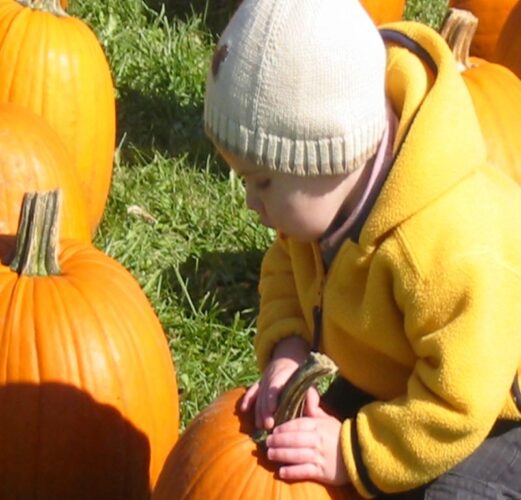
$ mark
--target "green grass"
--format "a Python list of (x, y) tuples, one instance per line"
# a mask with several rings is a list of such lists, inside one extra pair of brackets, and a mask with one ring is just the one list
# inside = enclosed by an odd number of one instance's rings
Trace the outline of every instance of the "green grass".
[[(219, 31), (223, 28), (238, 0), (117, 0), (71, 0), (70, 12), (86, 21), (95, 31), (107, 54), (117, 90), (118, 127), (117, 150), (112, 187), (104, 217), (94, 243), (129, 269), (143, 287), (163, 325), (176, 366), (180, 391), (182, 429), (205, 406), (225, 389), (253, 382), (258, 375), (252, 349), (257, 303), (256, 288), (261, 257), (274, 235), (258, 224), (256, 218), (245, 209), (243, 188), (214, 154), (202, 131), (202, 107), (207, 66)], [(446, 8), (445, 1), (411, 1), (407, 3), (406, 16), (438, 27)]]

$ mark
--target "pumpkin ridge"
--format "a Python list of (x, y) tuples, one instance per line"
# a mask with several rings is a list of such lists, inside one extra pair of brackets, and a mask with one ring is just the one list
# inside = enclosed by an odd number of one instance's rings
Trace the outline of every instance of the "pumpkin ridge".
[[(4, 41), (6, 36), (9, 34), (11, 27), (13, 23), (16, 19), (18, 12), (13, 12), (8, 20), (7, 26), (3, 26), (3, 23), (0, 23), (0, 45), (2, 45)], [(17, 2), (14, 2), (15, 5), (7, 4), (0, 6), (0, 14), (2, 14), (2, 8), (6, 10), (10, 9), (11, 11), (17, 8), (17, 7), (22, 8)]]
[[(87, 389), (89, 392), (96, 389), (94, 385), (87, 375), (87, 371), (85, 360), (81, 355), (82, 351), (81, 340), (80, 342), (81, 334), (77, 335), (77, 328), (75, 328), (73, 335), (64, 335), (70, 341), (67, 347), (62, 334), (57, 344), (66, 347), (63, 351), (64, 356), (68, 369), (72, 365), (71, 361), (74, 361), (74, 370), (68, 373), (67, 376), (69, 383), (73, 383), (73, 377), (76, 378), (77, 387), (83, 390)], [(56, 296), (53, 302), (54, 307), (59, 306), (63, 314), (60, 319), (63, 324), (62, 329), (66, 331), (72, 327), (75, 323), (75, 319), (65, 301), (64, 297), (66, 296), (69, 303), (73, 300), (71, 290), (69, 289), (65, 295), (63, 291), (66, 286), (72, 284), (67, 275), (62, 275), (57, 279), (50, 280), (53, 282), (52, 287)], [(89, 306), (88, 301), (81, 292), (80, 290), (76, 289), (76, 294), (75, 309), (77, 310), (79, 303), (84, 310), (89, 311), (88, 318), (92, 314), (93, 308)], [(93, 396), (93, 399), (101, 403), (105, 402)], [(97, 328), (92, 330), (98, 332)], [(74, 286), (67, 288), (76, 288)], [(87, 303), (87, 308), (84, 307)]]
[[(59, 339), (53, 347), (53, 351), (60, 347), (62, 356), (65, 361), (62, 365), (67, 366), (67, 377), (68, 383), (76, 384), (78, 388), (90, 387), (83, 375), (85, 369), (78, 362), (78, 358), (77, 353), (81, 350), (75, 335), (65, 335), (61, 334)], [(52, 302), (53, 310), (60, 310), (55, 315), (59, 320), (60, 326), (59, 330), (62, 331), (72, 324), (73, 317), (64, 301), (62, 293), (64, 281), (68, 279), (66, 275), (62, 275), (56, 279), (49, 280), (53, 283), (48, 288), (47, 293), (54, 295)], [(67, 300), (71, 299), (70, 292)], [(70, 362), (74, 359), (74, 364)], [(72, 357), (71, 352), (75, 354)]]
[[(80, 279), (72, 274), (60, 277), (65, 279), (67, 287), (75, 289), (81, 306), (87, 311), (86, 315), (99, 326), (87, 329), (97, 332), (97, 339), (91, 341), (104, 350), (103, 360), (110, 360), (110, 365), (104, 370), (111, 373), (112, 385), (107, 398), (93, 397), (99, 403), (110, 404), (123, 415), (136, 414), (136, 406), (129, 397), (126, 390), (127, 385), (124, 370), (128, 365), (121, 367), (115, 363), (115, 355), (124, 351), (134, 361), (133, 366), (140, 371), (134, 378), (139, 381), (147, 380), (145, 370), (147, 363), (145, 352), (149, 349), (139, 349), (135, 335), (120, 335), (116, 343), (108, 331), (115, 329), (122, 332), (133, 331), (133, 323), (119, 304), (123, 303), (128, 304), (130, 299), (135, 296), (130, 292), (134, 286), (121, 286), (113, 274), (101, 274), (113, 278), (113, 284), (110, 288), (111, 293), (122, 293), (126, 298), (116, 303), (104, 296), (105, 287), (96, 286), (91, 280), (82, 282), (81, 286), (76, 282)], [(133, 418), (132, 423), (137, 429), (153, 439), (155, 446), (150, 452), (151, 483), (157, 480), (158, 470), (162, 464), (158, 461), (167, 454), (168, 450), (163, 450), (164, 444), (156, 438), (164, 434), (159, 424), (158, 414), (153, 403), (155, 399), (148, 384), (139, 383), (140, 403), (147, 410), (142, 412), (139, 421)], [(88, 378), (89, 368), (92, 363), (81, 354), (90, 350), (79, 344), (77, 338), (81, 335), (74, 335), (76, 358), (79, 362), (78, 370), (82, 386), (92, 392), (99, 392), (96, 378)], [(102, 262), (109, 261), (110, 257), (100, 254), (97, 260), (90, 263), (96, 265)], [(119, 395), (117, 405), (108, 401), (115, 390)], [(92, 295), (97, 297), (96, 303), (92, 304)], [(137, 384), (134, 379), (132, 386), (135, 392)], [(99, 304), (103, 304), (101, 318)], [(125, 460), (131, 460), (130, 456), (126, 453)], [(118, 262), (112, 271), (120, 267)], [(73, 324), (71, 318), (68, 324)]]
[(221, 441), (218, 446), (219, 452), (213, 455), (208, 462), (204, 463), (204, 467), (199, 468), (196, 474), (191, 475), (191, 480), (185, 492), (185, 498), (190, 498), (191, 493), (197, 486), (198, 481), (200, 477), (204, 475), (208, 469), (218, 463), (223, 456), (227, 455), (230, 450), (234, 450), (237, 446), (243, 444), (241, 443), (250, 437), (240, 434), (237, 438), (233, 439), (229, 439), (229, 436), (225, 446), (223, 446)]
[[(21, 11), (13, 13), (10, 21), (8, 30), (1, 42), (2, 46), (0, 49), (3, 49), (5, 41), (11, 46), (9, 48), (15, 52), (14, 59), (18, 59), (24, 48), (24, 44), (15, 42), (13, 39), (15, 37), (22, 40), (26, 40), (28, 30), (28, 25), (27, 21), (23, 27), (23, 32), (20, 36), (17, 31), (21, 30), (19, 24), (25, 21), (26, 13), (23, 9)], [(11, 72), (7, 74), (5, 72), (2, 76), (2, 80), (8, 83), (6, 87), (6, 96), (2, 97), (0, 94), (0, 99), (7, 100), (9, 103), (13, 101), (14, 84), (17, 67), (10, 64), (9, 68)], [(13, 59), (13, 54), (9, 53), (9, 59)]]
[[(239, 478), (233, 473), (228, 476), (227, 480), (219, 482), (219, 486), (216, 485), (214, 497), (218, 499), (221, 498), (225, 498), (221, 493), (222, 491), (226, 491), (226, 488), (230, 482), (234, 482), (234, 489), (237, 495), (236, 498), (251, 498), (250, 496), (246, 496), (245, 493), (253, 478), (258, 470), (254, 463), (250, 463), (249, 471), (244, 466), (244, 464), (248, 465), (247, 455), (238, 450), (242, 448), (250, 449), (246, 440), (241, 441), (243, 442), (238, 442), (233, 454), (236, 458), (229, 461), (233, 463), (235, 471), (240, 471), (240, 485), (236, 482)], [(260, 493), (258, 488), (259, 482), (255, 482), (256, 495), (260, 498), (273, 498)]]
[(487, 150), (487, 158), (496, 168), (521, 185), (521, 129), (518, 125), (521, 121), (521, 82), (512, 71), (505, 67), (482, 58), (474, 56), (469, 57), (468, 48), (472, 41), (472, 35), (478, 21), (472, 13), (459, 9), (449, 9), (441, 34), (445, 39), (451, 50), (457, 63), (464, 63), (460, 71), (472, 101)]
[[(18, 370), (21, 360), (20, 350), (16, 348), (21, 344), (18, 340), (19, 336), (19, 327), (18, 329), (19, 318), (25, 318), (23, 303), (19, 296), (25, 296), (27, 287), (27, 280), (23, 280), (17, 280), (12, 291), (6, 322), (9, 326), (9, 335), (6, 344), (6, 372), (7, 376), (10, 376), (9, 367), (9, 360), (14, 358)], [(15, 376), (20, 376), (19, 371), (17, 371)]]
[[(90, 193), (96, 190), (105, 193), (105, 200), (108, 196), (113, 172), (112, 167), (114, 160), (115, 134), (102, 133), (108, 128), (116, 128), (115, 110), (111, 117), (102, 121), (98, 119), (93, 107), (89, 112), (96, 118), (92, 120), (84, 120), (85, 125), (78, 124), (80, 135), (95, 135), (95, 140), (91, 147), (110, 159), (111, 169), (103, 169), (103, 160), (91, 166), (81, 153), (87, 148), (87, 141), (83, 144), (76, 143), (76, 149), (73, 153), (78, 174), (89, 180), (81, 185), (87, 194), (87, 199), (91, 198)], [(68, 26), (76, 35), (76, 48), (80, 53), (80, 59), (95, 59), (97, 67), (106, 64), (104, 49), (99, 43), (94, 34), (87, 25), (77, 21), (74, 17), (68, 17)], [(96, 101), (106, 106), (115, 107), (114, 98), (114, 92), (112, 74), (109, 66), (107, 75), (99, 71), (92, 75), (93, 81), (88, 83), (89, 87), (94, 84), (96, 91)], [(74, 94), (82, 93), (86, 85), (77, 73), (73, 73), (75, 77), (70, 79), (77, 84)], [(102, 218), (103, 206), (95, 214), (98, 221)], [(93, 51), (93, 46), (98, 43), (97, 50)]]
[(514, 72), (517, 76), (521, 78), (521, 36), (519, 31), (519, 27), (521, 23), (521, 1), (518, 0), (511, 10), (500, 32), (494, 49), (493, 58), (494, 62), (500, 63)]
[[(36, 38), (35, 33), (38, 33), (39, 47), (40, 54), (45, 54), (49, 44), (48, 35), (48, 17), (42, 12), (35, 12), (32, 16), (28, 15), (25, 25), (27, 38)], [(43, 116), (44, 106), (43, 108), (44, 96), (44, 92), (42, 88), (42, 82), (47, 81), (48, 63), (47, 58), (39, 58), (39, 72), (40, 80), (31, 85), (31, 89), (25, 98), (33, 103), (32, 109), (36, 110), (39, 115)], [(15, 74), (13, 81), (24, 78), (26, 71), (22, 71), (23, 67), (19, 66), (20, 75)], [(29, 105), (24, 102), (24, 106)]]
[[(270, 494), (270, 482), (257, 479), (257, 477), (264, 478), (268, 470), (265, 468), (256, 466), (255, 462), (250, 461), (248, 480), (243, 482), (243, 488), (237, 496), (236, 499), (251, 498), (255, 498), (249, 495), (250, 493), (249, 488), (253, 488), (257, 497), (258, 494), (258, 498), (274, 499), (279, 500), (280, 496), (274, 496)], [(276, 483), (281, 484), (281, 480), (273, 480), (271, 484)], [(246, 457), (244, 457), (243, 462), (246, 462)], [(263, 490), (261, 491), (261, 486), (263, 486)], [(240, 472), (244, 472), (243, 468)], [(274, 475), (273, 473), (269, 475)]]
[[(82, 287), (78, 291), (82, 295), (99, 297), (98, 304), (106, 304), (103, 308), (103, 318), (99, 317), (97, 310), (91, 307), (90, 317), (95, 316), (100, 325), (109, 324), (112, 328), (115, 324), (118, 331), (127, 332), (133, 330), (133, 321), (129, 319), (128, 312), (121, 308), (122, 303), (136, 302), (136, 294), (138, 290), (137, 282), (129, 282), (128, 278), (133, 276), (121, 264), (112, 260), (108, 255), (99, 254), (97, 259), (92, 263), (97, 267), (112, 263), (111, 273), (95, 272), (97, 276), (110, 276), (112, 283), (110, 294), (115, 292), (122, 297), (121, 301), (115, 302), (111, 301), (109, 296), (105, 297), (105, 288), (89, 279), (82, 281)], [(157, 351), (159, 340), (156, 336), (150, 338), (146, 346), (154, 346), (140, 349), (135, 335), (120, 335), (117, 344), (112, 341), (111, 336), (106, 333), (106, 328), (100, 328), (104, 332), (103, 345), (111, 354), (123, 351), (131, 354), (135, 367), (139, 369), (134, 386), (140, 381), (146, 380), (145, 372), (148, 349)], [(140, 424), (133, 422), (136, 428), (153, 436), (160, 436), (164, 434), (160, 422), (161, 418), (157, 411), (146, 410), (141, 413), (142, 417)], [(159, 475), (159, 458), (168, 454), (169, 449), (161, 449), (162, 444), (158, 443), (150, 456), (150, 464), (156, 475)], [(152, 403), (155, 399), (148, 384), (140, 384), (141, 397), (140, 399), (142, 407), (156, 409)], [(123, 396), (126, 392), (127, 382), (121, 368), (116, 366), (111, 369), (112, 376), (118, 378), (118, 392)], [(151, 332), (162, 330), (161, 324), (155, 315), (149, 314), (146, 323), (157, 328), (149, 328)], [(130, 407), (125, 404), (127, 398), (122, 397), (118, 409), (128, 415), (130, 409), (135, 413), (135, 407)], [(168, 368), (165, 364), (171, 360), (164, 358), (155, 361), (162, 364), (164, 369)], [(146, 307), (152, 309), (145, 295), (146, 302), (139, 304), (139, 309)], [(116, 274), (123, 279), (114, 279)], [(74, 284), (69, 280), (72, 285), (77, 286), (74, 279)], [(152, 481), (158, 477), (151, 477)], [(155, 322), (153, 326), (149, 321)], [(114, 356), (108, 356), (111, 360)]]
[[(84, 286), (80, 287), (76, 282), (73, 276), (61, 276), (66, 279), (66, 286), (75, 290), (77, 294), (77, 299), (83, 310), (87, 311), (86, 316), (92, 319), (92, 323), (97, 324), (96, 328), (92, 328), (88, 324), (88, 329), (96, 332), (97, 338), (95, 342), (98, 346), (103, 345), (104, 351), (108, 350), (111, 354), (119, 349), (107, 349), (106, 346), (108, 337), (105, 326), (107, 322), (100, 318), (97, 309), (89, 298), (93, 294), (88, 292)], [(78, 375), (81, 386), (94, 390), (96, 385), (86, 376), (88, 371), (85, 367), (89, 365), (80, 354), (85, 351), (91, 351), (81, 346), (77, 339), (82, 336), (81, 335), (74, 335), (74, 348), (77, 361), (81, 361), (78, 365)], [(110, 359), (111, 366), (108, 368), (113, 375), (117, 372), (118, 387), (120, 388), (124, 385), (119, 372), (116, 367), (113, 357), (105, 354), (103, 359)], [(74, 319), (69, 313), (68, 309), (65, 304), (62, 304), (67, 316), (67, 321), (68, 325), (74, 325)], [(120, 400), (120, 406), (116, 408), (123, 414), (128, 414), (128, 408), (125, 407), (124, 400)], [(106, 404), (104, 400), (95, 398), (98, 402)], [(67, 294), (58, 294), (62, 296), (66, 296), (70, 294), (70, 289)], [(104, 314), (107, 311), (103, 309)], [(121, 393), (125, 392), (120, 390)]]
[(2, 380), (6, 380), (7, 376), (8, 362), (10, 355), (11, 339), (13, 330), (12, 323), (12, 306), (16, 299), (17, 293), (16, 293), (19, 282), (13, 274), (11, 282), (5, 285), (6, 287), (0, 290), (3, 293), (5, 289), (10, 288), (10, 295), (5, 308), (3, 316), (5, 319), (5, 324), (11, 327), (6, 329), (8, 334), (0, 337), (2, 344), (0, 347), (0, 352), (4, 355), (0, 360), (0, 376), (3, 377)]

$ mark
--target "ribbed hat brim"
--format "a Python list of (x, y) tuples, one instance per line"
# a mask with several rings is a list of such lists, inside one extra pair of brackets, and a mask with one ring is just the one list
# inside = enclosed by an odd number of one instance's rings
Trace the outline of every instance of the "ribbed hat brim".
[(376, 152), (387, 122), (385, 113), (375, 119), (373, 124), (366, 123), (362, 133), (336, 137), (317, 139), (294, 139), (266, 133), (262, 130), (252, 130), (231, 119), (223, 112), (214, 106), (206, 105), (204, 114), (206, 134), (217, 144), (268, 169), (298, 175), (331, 175), (349, 173), (363, 166)]

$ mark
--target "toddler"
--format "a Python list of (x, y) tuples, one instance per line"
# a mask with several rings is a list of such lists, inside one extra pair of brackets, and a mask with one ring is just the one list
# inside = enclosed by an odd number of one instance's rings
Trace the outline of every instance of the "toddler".
[[(378, 30), (357, 0), (244, 0), (220, 38), (209, 72), (205, 101), (205, 129), (222, 157), (245, 182), (248, 207), (258, 213), (261, 223), (276, 229), (277, 237), (263, 259), (259, 286), (260, 304), (255, 347), (262, 378), (243, 397), (241, 411), (254, 411), (257, 427), (272, 431), (267, 441), (267, 454), (285, 481), (310, 480), (339, 485), (351, 482), (363, 497), (434, 498), (521, 498), (521, 401), (517, 371), (521, 363), (521, 192), (518, 186), (487, 161), (485, 146), (468, 91), (447, 45), (433, 29), (415, 22), (396, 22)], [(281, 388), (311, 349), (324, 352), (337, 363), (340, 375), (323, 398), (335, 409), (335, 416), (323, 411), (316, 389), (308, 390), (304, 415), (274, 428), (273, 417)]]

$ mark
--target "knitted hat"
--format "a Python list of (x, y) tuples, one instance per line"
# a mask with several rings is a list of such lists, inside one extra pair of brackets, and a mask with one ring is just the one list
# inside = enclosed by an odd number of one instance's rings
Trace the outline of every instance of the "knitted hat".
[(219, 40), (207, 78), (204, 119), (206, 132), (214, 143), (271, 170), (301, 175), (335, 174), (348, 173), (365, 164), (375, 153), (386, 125), (385, 82), (386, 54), (383, 42), (375, 26), (358, 0), (243, 0)]

